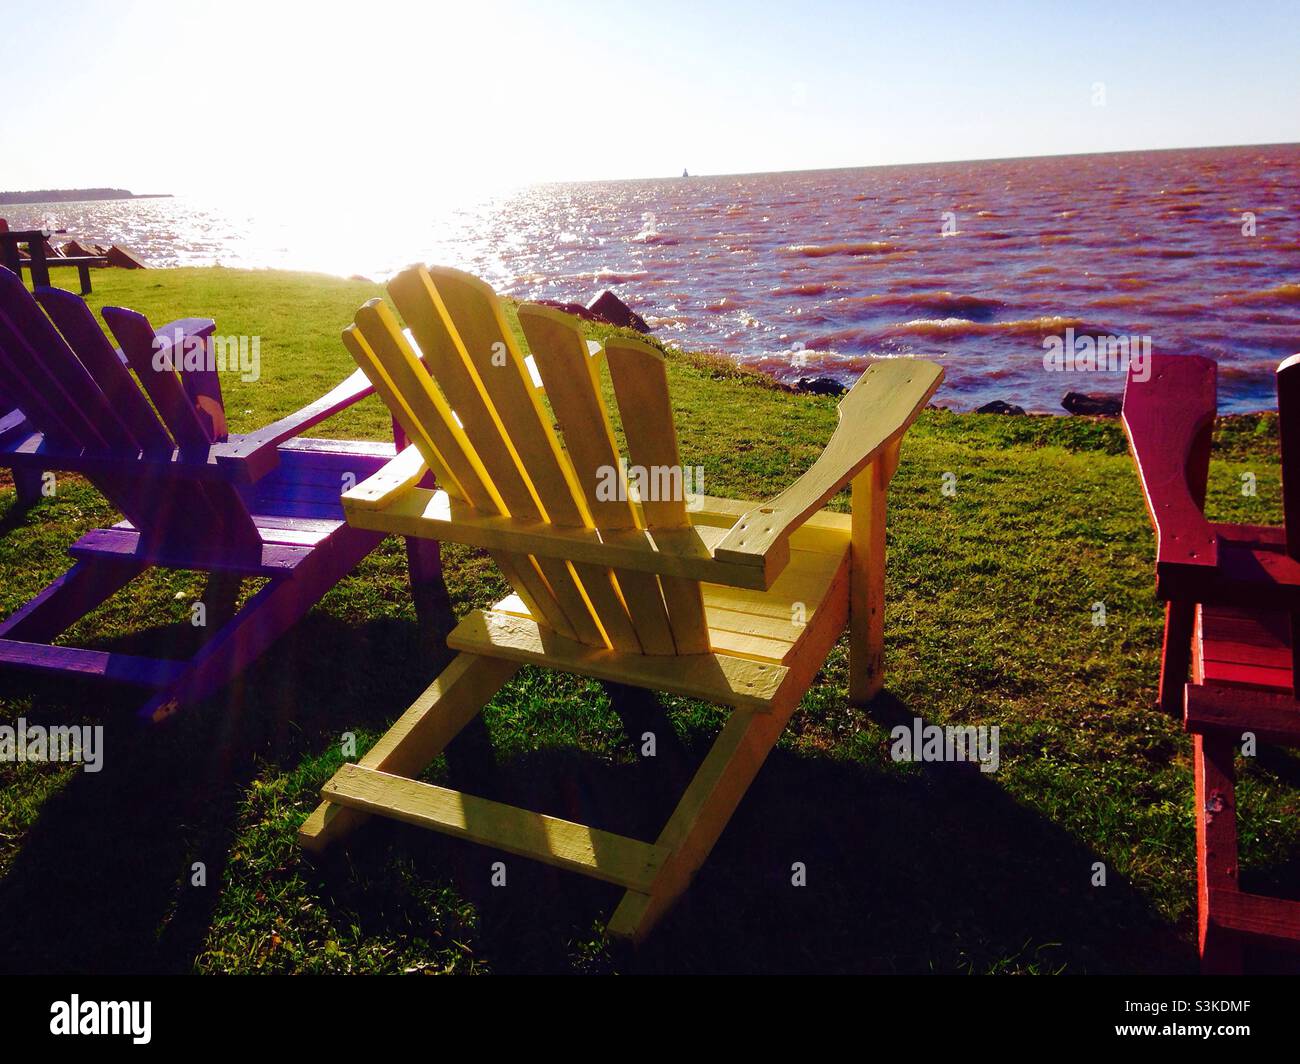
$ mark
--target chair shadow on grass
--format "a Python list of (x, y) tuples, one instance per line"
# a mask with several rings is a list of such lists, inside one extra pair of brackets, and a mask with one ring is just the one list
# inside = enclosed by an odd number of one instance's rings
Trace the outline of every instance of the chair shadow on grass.
[[(520, 858), (377, 818), (320, 863), (307, 862), (289, 845), (271, 875), (303, 874), (307, 892), (333, 922), (379, 938), (450, 943), (470, 934), (475, 962), (494, 971), (660, 971), (897, 972), (1030, 970), (1084, 972), (1195, 971), (1189, 926), (1172, 927), (1113, 869), (1104, 888), (1090, 885), (1097, 855), (1047, 819), (1020, 805), (973, 765), (936, 764), (886, 772), (878, 766), (777, 748), (771, 755), (691, 888), (639, 950), (604, 949), (597, 931), (619, 901), (620, 889)], [(47, 798), (0, 884), (0, 972), (189, 972), (209, 937), (245, 794), (265, 761), (287, 772), (358, 727), (380, 732), (436, 673), (414, 624), (392, 619), (347, 624), (317, 610), (224, 693), (155, 730), (132, 727), (138, 694), (26, 681), (34, 704), (83, 720), (87, 704), (106, 708), (106, 771), (76, 774)], [(654, 839), (716, 732), (701, 727), (678, 746), (656, 697), (619, 688), (614, 699), (631, 742), (649, 728), (661, 737), (659, 756), (621, 765), (568, 746), (497, 756), (480, 718), (450, 746), (444, 772), (451, 784), (467, 791), (644, 839)], [(913, 719), (913, 708), (885, 693), (869, 712), (886, 727)], [(429, 900), (430, 894), (472, 905), (478, 915), (467, 929)], [(160, 650), (161, 633), (143, 633), (108, 648)], [(506, 862), (507, 886), (490, 884), (494, 861)], [(194, 861), (206, 865), (206, 888), (191, 887)], [(792, 885), (795, 862), (805, 867), (807, 886)]]
[[(0, 882), (0, 972), (29, 973), (189, 972), (208, 937), (237, 828), (240, 804), (264, 760), (292, 768), (305, 754), (303, 725), (338, 737), (331, 727), (384, 727), (387, 707), (414, 696), (425, 681), (410, 670), (381, 698), (355, 681), (356, 670), (392, 669), (396, 660), (419, 653), (416, 626), (388, 618), (349, 625), (317, 611), (276, 644), (261, 661), (206, 703), (192, 706), (160, 727), (141, 726), (133, 716), (147, 694), (138, 689), (5, 674), (4, 691), (29, 701), (28, 724), (104, 724), (102, 771), (72, 771), (66, 784), (49, 794)], [(170, 625), (96, 643), (96, 649), (168, 657), (193, 653), (194, 634), (183, 625)], [(195, 862), (202, 862), (205, 887), (194, 884)]]
[[(450, 886), (473, 904), (479, 915), (474, 957), (497, 972), (600, 970), (643, 972), (843, 972), (1016, 971), (1127, 972), (1195, 971), (1195, 953), (1188, 936), (1159, 917), (1143, 896), (1111, 870), (1105, 888), (1090, 885), (1097, 856), (1053, 824), (1015, 802), (973, 765), (926, 765), (905, 773), (778, 749), (772, 753), (694, 884), (645, 944), (594, 961), (574, 945), (595, 940), (622, 890), (520, 858), (390, 821), (371, 820), (349, 845), (347, 855), (319, 865), (320, 893), (333, 899), (338, 923), (356, 922), (364, 933), (384, 934), (398, 915), (411, 936), (445, 940), (447, 929), (430, 920), (411, 928), (413, 899), (391, 871), (399, 866), (418, 879)], [(666, 751), (632, 765), (614, 765), (571, 749), (537, 751), (494, 765), (481, 728), (448, 748), (450, 784), (477, 794), (644, 839), (654, 839), (714, 735), (692, 734), (688, 750)], [(885, 694), (871, 709), (881, 722), (911, 721), (913, 710)], [(642, 701), (626, 731), (638, 736), (654, 707)], [(506, 887), (492, 885), (493, 863), (506, 865)], [(793, 885), (795, 862), (806, 868), (806, 886)]]

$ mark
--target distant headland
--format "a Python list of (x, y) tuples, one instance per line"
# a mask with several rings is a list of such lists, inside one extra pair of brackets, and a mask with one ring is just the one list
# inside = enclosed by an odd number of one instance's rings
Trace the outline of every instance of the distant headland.
[(106, 188), (90, 188), (86, 189), (51, 189), (28, 191), (0, 191), (0, 205), (11, 204), (31, 204), (61, 202), (113, 200), (148, 198), (171, 198), (172, 194), (136, 194), (124, 189)]

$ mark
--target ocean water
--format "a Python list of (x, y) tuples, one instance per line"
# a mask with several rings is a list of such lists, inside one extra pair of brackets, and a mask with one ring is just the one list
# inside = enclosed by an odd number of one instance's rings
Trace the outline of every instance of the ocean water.
[(380, 189), (365, 200), (338, 199), (310, 209), (266, 203), (237, 208), (183, 198), (0, 208), (15, 225), (51, 224), (83, 240), (123, 243), (159, 266), (201, 264), (303, 268), (383, 279), (413, 261), (435, 262), (476, 272), (513, 297), (586, 301), (605, 287), (615, 289), (669, 343), (726, 354), (786, 381), (825, 375), (849, 383), (876, 358), (917, 356), (938, 359), (948, 372), (937, 401), (962, 410), (1001, 398), (1033, 410), (1058, 411), (1066, 390), (1120, 394), (1122, 371), (1050, 372), (1044, 368), (1044, 341), (1054, 336), (1142, 338), (1156, 352), (1209, 355), (1220, 362), (1220, 410), (1245, 412), (1274, 406), (1272, 369), (1300, 347), (1300, 144), (725, 176), (543, 185), (472, 200), (386, 203)]

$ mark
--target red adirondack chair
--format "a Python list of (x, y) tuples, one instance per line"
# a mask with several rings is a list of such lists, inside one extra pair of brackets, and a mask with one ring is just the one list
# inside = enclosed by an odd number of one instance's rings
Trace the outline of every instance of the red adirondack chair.
[(1157, 537), (1157, 595), (1167, 603), (1159, 699), (1165, 711), (1181, 714), (1194, 742), (1195, 805), (1198, 865), (1199, 944), (1203, 972), (1239, 972), (1244, 943), (1257, 943), (1276, 948), (1300, 948), (1300, 902), (1242, 892), (1238, 874), (1234, 756), (1249, 732), (1260, 742), (1300, 747), (1300, 502), (1300, 357), (1284, 361), (1277, 371), (1285, 528), (1213, 523), (1203, 513), (1216, 405), (1216, 363), (1203, 357), (1154, 356), (1146, 382), (1130, 371), (1124, 398), (1123, 419)]
[[(303, 615), (382, 539), (382, 535), (349, 527), (338, 498), (348, 483), (364, 481), (396, 453), (393, 444), (294, 438), (373, 391), (360, 371), (305, 408), (249, 435), (227, 437), (218, 373), (210, 368), (180, 372), (154, 363), (155, 337), (202, 341), (216, 330), (210, 319), (184, 319), (156, 332), (141, 314), (109, 307), (102, 314), (122, 348), (115, 351), (81, 298), (59, 289), (38, 288), (35, 299), (12, 272), (0, 267), (0, 389), (16, 401), (22, 414), (0, 421), (0, 464), (19, 470), (59, 470), (83, 473), (127, 519), (88, 533), (68, 549), (76, 564), (0, 625), (0, 666), (93, 677), (145, 686), (155, 692), (139, 713), (153, 722), (225, 685)], [(207, 572), (204, 602), (209, 638), (190, 660), (150, 658), (50, 644), (51, 640), (152, 565)], [(407, 541), (417, 605), (442, 586), (436, 544)], [(269, 580), (240, 610), (233, 610), (244, 578)]]

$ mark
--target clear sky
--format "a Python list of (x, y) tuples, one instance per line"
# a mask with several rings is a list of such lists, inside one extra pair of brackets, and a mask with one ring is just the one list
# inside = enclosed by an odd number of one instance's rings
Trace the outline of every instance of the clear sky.
[(0, 72), (0, 189), (101, 186), (234, 197), (249, 192), (479, 189), (528, 181), (736, 172), (1222, 144), (1300, 141), (1300, 0), (1007, 2), (756, 0), (746, 2), (589, 0), (331, 3), (42, 0), (0, 0), (4, 60)]

